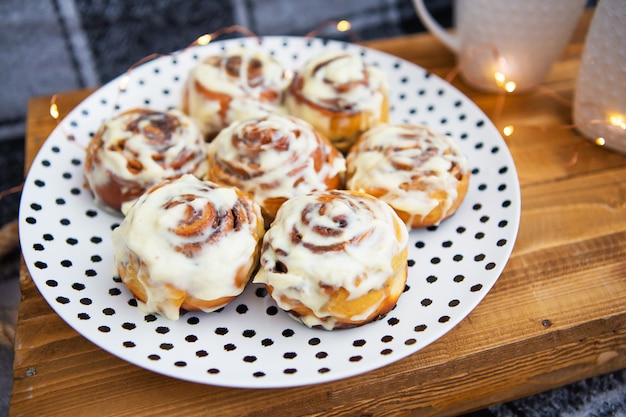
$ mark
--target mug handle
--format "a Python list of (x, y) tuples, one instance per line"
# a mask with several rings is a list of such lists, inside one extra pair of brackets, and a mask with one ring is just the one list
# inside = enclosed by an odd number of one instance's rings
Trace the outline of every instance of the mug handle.
[(427, 29), (451, 50), (458, 53), (460, 49), (460, 41), (458, 37), (452, 35), (441, 26), (432, 16), (428, 11), (424, 4), (424, 0), (413, 0), (413, 3), (416, 9), (418, 16)]

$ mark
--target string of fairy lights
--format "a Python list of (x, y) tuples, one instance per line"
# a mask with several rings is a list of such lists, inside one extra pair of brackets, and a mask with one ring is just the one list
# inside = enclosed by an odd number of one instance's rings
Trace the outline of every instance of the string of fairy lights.
[[(601, 124), (607, 124), (611, 126), (626, 130), (626, 118), (622, 115), (617, 113), (613, 113), (608, 115), (606, 119), (594, 119), (575, 124), (571, 124), (555, 126), (551, 128), (564, 129), (572, 129), (579, 128), (586, 125)], [(514, 93), (518, 85), (512, 80), (508, 80), (502, 72), (496, 71), (494, 74), (494, 80), (500, 91), (498, 92), (500, 105), (496, 107), (495, 115), (493, 116), (494, 122), (498, 119), (502, 110), (504, 97), (506, 93)], [(545, 93), (554, 99), (571, 108), (572, 102), (559, 95), (554, 91), (540, 85), (535, 85), (534, 88), (540, 92)], [(502, 133), (506, 138), (514, 134), (516, 126), (512, 124), (508, 124), (502, 128)], [(603, 136), (598, 136), (592, 142), (599, 146), (605, 146), (606, 140)], [(516, 127), (532, 128), (546, 130), (545, 126), (530, 125), (526, 124), (521, 124)]]
[[(204, 34), (198, 37), (186, 48), (172, 54), (151, 54), (141, 59), (129, 67), (125, 74), (121, 77), (118, 88), (118, 94), (126, 90), (132, 71), (137, 67), (158, 57), (177, 54), (196, 46), (204, 46), (216, 40), (223, 35), (238, 32), (250, 37), (258, 38), (260, 45), (263, 39), (241, 25), (235, 25), (222, 28), (212, 33)], [(514, 135), (516, 129), (573, 129), (590, 124), (606, 124), (626, 131), (626, 116), (616, 113), (608, 114), (606, 119), (596, 119), (577, 124), (558, 125), (549, 127), (527, 124), (506, 124), (500, 131), (505, 138)], [(493, 81), (497, 90), (496, 104), (492, 118), (494, 122), (498, 121), (504, 106), (506, 95), (517, 91), (517, 83), (506, 76), (505, 71), (497, 70), (493, 74)], [(320, 24), (312, 31), (305, 35), (305, 39), (319, 36), (325, 30), (330, 27), (342, 33), (347, 33), (353, 42), (359, 42), (358, 36), (353, 32), (351, 23), (347, 20), (325, 21)], [(571, 108), (571, 101), (542, 85), (535, 85), (534, 89)], [(57, 96), (53, 94), (50, 103), (49, 113), (59, 127), (60, 119), (60, 110), (57, 102)], [(445, 81), (452, 83), (466, 63), (461, 61), (444, 77)], [(499, 68), (506, 68), (504, 58), (500, 56), (494, 46), (486, 45), (493, 53)], [(0, 200), (8, 195), (20, 192), (24, 183), (0, 192)], [(603, 146), (607, 143), (604, 137), (598, 136), (592, 142), (599, 146)], [(69, 140), (75, 140), (71, 135), (67, 135)]]
[[(499, 54), (496, 46), (491, 44), (478, 45), (448, 73), (444, 78), (447, 82), (452, 83), (456, 77), (460, 74), (464, 66), (481, 53), (485, 52), (489, 52), (496, 68), (493, 72), (493, 83), (491, 86), (497, 93), (495, 109), (491, 118), (494, 123), (498, 122), (503, 109), (506, 95), (517, 91), (518, 87), (517, 83), (512, 79), (506, 76), (507, 63), (505, 58)], [(559, 125), (551, 127), (527, 124), (508, 124), (502, 127), (501, 131), (504, 137), (508, 137), (512, 136), (517, 128), (534, 129), (544, 130), (549, 129), (574, 129), (589, 125), (600, 124), (610, 125), (626, 131), (626, 117), (621, 114), (614, 112), (609, 114), (605, 119), (597, 119), (589, 120), (575, 124)], [(533, 90), (543, 94), (568, 107), (572, 108), (572, 101), (563, 97), (556, 92), (540, 84), (527, 86), (527, 90)], [(607, 140), (601, 136), (597, 136), (592, 142), (599, 146), (604, 146)], [(478, 80), (468, 79), (476, 84), (481, 84)]]

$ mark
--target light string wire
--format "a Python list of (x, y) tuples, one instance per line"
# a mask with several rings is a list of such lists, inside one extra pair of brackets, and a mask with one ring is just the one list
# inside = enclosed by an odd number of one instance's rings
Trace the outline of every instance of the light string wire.
[[(492, 117), (493, 124), (498, 124), (503, 110), (507, 93), (513, 93), (517, 88), (517, 84), (512, 80), (508, 80), (505, 74), (499, 69), (506, 68), (506, 60), (498, 51), (497, 46), (490, 44), (484, 44), (471, 48), (468, 52), (467, 58), (462, 60), (444, 76), (445, 81), (452, 83), (461, 73), (464, 67), (481, 52), (488, 51), (494, 61), (498, 63), (498, 70), (493, 73), (494, 83), (497, 89), (497, 93), (496, 100)], [(505, 137), (512, 136), (516, 128), (536, 129), (543, 131), (551, 129), (574, 129), (589, 125), (601, 124), (620, 128), (626, 131), (626, 118), (620, 115), (611, 115), (608, 120), (604, 119), (594, 119), (574, 124), (570, 124), (551, 126), (546, 126), (527, 124), (509, 124), (502, 128), (502, 132)], [(529, 85), (529, 90), (533, 90), (546, 95), (561, 104), (568, 107), (572, 108), (572, 100), (565, 98), (554, 90), (540, 84)], [(604, 146), (606, 141), (604, 137), (598, 137), (592, 142), (599, 146)], [(466, 74), (464, 75), (470, 83), (477, 81)], [(574, 160), (577, 161), (577, 154)]]
[[(174, 57), (185, 52), (194, 47), (199, 46), (204, 46), (224, 35), (239, 32), (246, 36), (257, 39), (259, 45), (262, 45), (262, 38), (254, 33), (246, 27), (239, 25), (234, 25), (222, 28), (214, 32), (201, 35), (186, 47), (176, 52), (164, 54), (160, 53), (153, 53), (140, 59), (130, 66), (120, 80), (115, 104), (119, 103), (120, 94), (126, 91), (132, 72), (138, 67), (157, 58), (167, 56)], [(352, 26), (350, 22), (346, 20), (338, 21), (324, 21), (313, 30), (306, 34), (303, 39), (307, 40), (319, 36), (326, 28), (331, 27), (335, 28), (339, 32), (344, 32), (348, 33), (353, 42), (359, 41), (359, 37), (351, 30)], [(58, 106), (56, 103), (56, 95), (51, 97), (50, 108), (50, 114), (55, 120), (58, 126), (60, 122), (60, 114)], [(119, 108), (117, 105), (113, 108)]]
[[(184, 52), (193, 47), (206, 45), (224, 35), (239, 32), (249, 37), (256, 38), (260, 46), (263, 39), (242, 25), (234, 25), (219, 29), (214, 32), (201, 35), (185, 48), (176, 52), (167, 54), (154, 53), (140, 59), (130, 66), (120, 80), (116, 97), (114, 109), (118, 109), (120, 95), (125, 92), (132, 72), (141, 65), (163, 56), (175, 56)], [(514, 134), (516, 128), (535, 129), (543, 131), (554, 129), (573, 129), (592, 124), (603, 124), (618, 127), (626, 131), (626, 119), (615, 114), (608, 121), (597, 119), (586, 121), (582, 123), (551, 126), (546, 126), (527, 124), (506, 125), (502, 130), (503, 136), (508, 137)], [(507, 79), (505, 73), (496, 70), (493, 75), (497, 91), (496, 101), (492, 117), (494, 124), (498, 124), (504, 107), (507, 93), (514, 93), (517, 87), (515, 81)], [(498, 51), (495, 45), (483, 44), (469, 51), (468, 58), (461, 61), (446, 74), (444, 80), (451, 83), (456, 79), (470, 60), (481, 51), (487, 50), (498, 63), (500, 68), (506, 67), (506, 60)], [(335, 28), (338, 32), (347, 32), (352, 42), (360, 42), (359, 37), (353, 32), (351, 23), (345, 19), (338, 21), (324, 21), (303, 37), (307, 40), (318, 36), (326, 29), (330, 27)], [(562, 96), (555, 91), (540, 84), (530, 86), (530, 88), (546, 95), (565, 106), (572, 107), (572, 101)], [(51, 97), (49, 111), (59, 128), (61, 117), (56, 94)], [(0, 192), (0, 201), (6, 196), (21, 191), (24, 183)], [(594, 140), (595, 145), (604, 146), (605, 138), (599, 137)], [(576, 150), (574, 156), (568, 165), (574, 165), (578, 159), (578, 154)], [(72, 135), (64, 131), (68, 140), (77, 143)]]
[[(194, 47), (199, 46), (204, 46), (224, 35), (239, 32), (246, 36), (257, 39), (259, 45), (262, 45), (262, 38), (244, 26), (238, 25), (227, 26), (214, 32), (201, 35), (186, 47), (178, 51), (171, 53), (153, 53), (140, 59), (130, 66), (120, 80), (115, 103), (119, 103), (120, 94), (126, 91), (132, 72), (138, 67), (155, 59), (166, 56), (174, 57), (185, 52)], [(306, 34), (303, 39), (307, 40), (319, 36), (326, 28), (331, 27), (335, 28), (339, 32), (347, 32), (353, 42), (357, 42), (361, 39), (351, 30), (352, 26), (350, 22), (344, 19), (339, 21), (324, 21), (313, 30)], [(50, 114), (55, 120), (58, 126), (60, 122), (60, 114), (58, 106), (56, 103), (56, 94), (51, 98), (50, 109)], [(115, 109), (119, 108), (116, 104)]]
[[(221, 37), (221, 36), (238, 32), (248, 37), (256, 38), (259, 44), (262, 45), (262, 38), (254, 33), (246, 27), (239, 25), (232, 25), (213, 32), (204, 34), (198, 37), (184, 49), (168, 54), (155, 53), (145, 56), (131, 65), (126, 71), (120, 80), (115, 101), (114, 111), (119, 108), (118, 104), (122, 93), (126, 91), (131, 74), (136, 68), (159, 57), (168, 56), (174, 57), (196, 46), (205, 46)], [(319, 35), (326, 29), (333, 26), (338, 32), (347, 32), (353, 42), (359, 42), (359, 37), (351, 30), (352, 26), (350, 22), (346, 20), (338, 21), (324, 21), (313, 30), (305, 35), (304, 39), (308, 40)], [(57, 102), (57, 93), (50, 98), (49, 113), (54, 120), (57, 128), (59, 128), (67, 139), (83, 149), (86, 149), (76, 141), (73, 135), (67, 132), (65, 128), (61, 123), (61, 110)], [(21, 184), (0, 191), (0, 201), (9, 195), (21, 192), (24, 185), (23, 180)]]
[(349, 21), (344, 19), (345, 20), (333, 21), (324, 21), (313, 30), (306, 34), (304, 37), (306, 39), (317, 37), (327, 28), (331, 27), (339, 32), (343, 33), (347, 33), (352, 43), (356, 43), (361, 41), (360, 37), (352, 29), (352, 25)]

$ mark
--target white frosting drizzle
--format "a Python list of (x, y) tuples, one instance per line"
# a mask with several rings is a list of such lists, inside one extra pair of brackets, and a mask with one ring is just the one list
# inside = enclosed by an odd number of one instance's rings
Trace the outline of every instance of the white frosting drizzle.
[[(275, 220), (265, 235), (260, 269), (253, 282), (269, 284), (273, 289), (272, 295), (280, 307), (288, 311), (294, 306), (288, 300), (298, 301), (313, 311), (316, 317), (309, 316), (298, 318), (309, 326), (320, 325), (331, 330), (337, 320), (324, 309), (330, 298), (323, 290), (323, 286), (337, 288), (342, 287), (349, 292), (349, 300), (358, 298), (373, 290), (380, 289), (393, 273), (392, 259), (406, 249), (408, 232), (395, 212), (384, 202), (369, 196), (356, 195), (347, 191), (335, 190), (326, 192), (318, 192), (292, 198), (282, 205)], [(367, 317), (379, 306), (375, 305), (351, 320), (359, 320)], [(319, 234), (319, 228), (332, 230), (334, 235)], [(301, 242), (293, 242), (294, 229), (300, 235)], [(339, 250), (329, 250), (332, 245), (344, 246)], [(397, 236), (396, 224), (400, 225), (400, 237)], [(323, 204), (325, 213), (320, 215), (320, 208)], [(327, 248), (317, 250), (310, 247)], [(327, 202), (322, 204), (319, 199)]]
[[(271, 56), (259, 51), (239, 47), (228, 50), (219, 56), (210, 56), (191, 69), (185, 85), (187, 99), (187, 110), (191, 117), (198, 122), (203, 133), (207, 134), (216, 132), (234, 121), (239, 121), (254, 117), (260, 117), (273, 112), (285, 112), (281, 107), (283, 94), (290, 80), (289, 74), (284, 70), (280, 63)], [(231, 100), (225, 115), (220, 115), (220, 102), (208, 98), (194, 86), (196, 81), (208, 91), (220, 93), (229, 96)], [(254, 60), (261, 64), (261, 74), (255, 82), (251, 84), (248, 79), (249, 73), (249, 65)], [(227, 70), (227, 64), (230, 58), (241, 58), (238, 74), (234, 75)], [(268, 100), (262, 96), (265, 91), (272, 91), (275, 95), (274, 99)]]
[[(217, 163), (225, 163), (245, 174), (240, 177), (232, 177), (231, 184), (253, 195), (254, 200), (261, 206), (266, 199), (282, 197), (286, 198), (328, 188), (323, 180), (344, 174), (346, 169), (344, 157), (337, 153), (331, 163), (324, 161), (318, 171), (310, 155), (322, 146), (322, 155), (330, 155), (333, 146), (328, 142), (321, 140), (314, 131), (311, 125), (304, 121), (290, 116), (273, 114), (266, 117), (237, 122), (222, 130), (208, 146), (208, 153), (214, 157)], [(252, 130), (257, 137), (265, 131), (272, 140), (264, 144), (251, 138)], [(245, 147), (247, 142), (252, 143), (249, 150)], [(286, 147), (282, 147), (283, 142)]]
[(443, 212), (446, 213), (458, 196), (457, 189), (459, 181), (452, 171), (453, 166), (459, 167), (461, 173), (467, 173), (469, 169), (468, 160), (450, 137), (436, 132), (423, 125), (401, 125), (381, 124), (367, 131), (347, 157), (348, 172), (347, 189), (365, 192), (368, 189), (386, 190), (385, 194), (378, 196), (393, 207), (413, 215), (425, 216), (439, 204), (432, 194), (440, 190), (446, 193)]
[(348, 109), (352, 111), (368, 111), (372, 113), (372, 117), (376, 120), (380, 118), (382, 102), (388, 91), (388, 82), (385, 73), (373, 65), (366, 65), (360, 56), (337, 50), (328, 50), (308, 61), (302, 69), (299, 76), (302, 80), (302, 94), (305, 98), (322, 107), (333, 109)]
[[(100, 128), (102, 132), (101, 143), (94, 157), (100, 162), (92, 164), (92, 169), (84, 172), (91, 189), (106, 185), (111, 179), (111, 174), (119, 178), (148, 188), (162, 179), (190, 172), (200, 178), (207, 173), (206, 149), (204, 139), (197, 126), (188, 116), (177, 110), (162, 112), (144, 109), (136, 109), (121, 114), (105, 121)], [(162, 140), (151, 138), (149, 134), (154, 133), (152, 122), (159, 128), (159, 122), (168, 118), (177, 120), (180, 124), (172, 131), (163, 135), (168, 137)], [(129, 169), (129, 160), (137, 161), (142, 166), (139, 171)], [(193, 152), (194, 156), (178, 167), (178, 159)], [(140, 119), (135, 133), (128, 126)]]
[[(251, 268), (258, 241), (257, 228), (261, 216), (259, 207), (250, 201), (243, 203), (233, 188), (220, 187), (215, 184), (202, 181), (191, 175), (184, 176), (142, 195), (130, 209), (120, 226), (113, 231), (114, 257), (116, 264), (123, 268), (129, 267), (131, 252), (145, 264), (145, 270), (138, 278), (143, 282), (147, 295), (146, 304), (140, 303), (145, 312), (161, 312), (171, 319), (178, 319), (179, 311), (170, 302), (168, 284), (180, 289), (201, 300), (210, 300), (239, 295), (244, 289), (235, 284), (235, 278), (243, 265)], [(218, 217), (223, 218), (237, 205), (248, 204), (248, 215), (238, 229), (232, 229), (226, 233), (219, 230), (219, 225), (212, 224), (199, 234), (184, 237), (172, 231), (185, 221), (190, 206), (196, 215), (205, 211), (208, 204), (215, 208)], [(198, 248), (192, 255), (176, 248), (198, 242)], [(223, 233), (209, 243), (207, 239), (215, 233)], [(193, 202), (180, 196), (194, 195)], [(181, 201), (185, 204), (173, 204)]]

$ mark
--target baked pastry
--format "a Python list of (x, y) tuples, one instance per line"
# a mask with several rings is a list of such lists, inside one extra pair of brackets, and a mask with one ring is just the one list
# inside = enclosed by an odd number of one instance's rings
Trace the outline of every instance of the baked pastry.
[(464, 199), (469, 185), (470, 172), (468, 160), (450, 137), (434, 131), (423, 125), (399, 124), (384, 124), (375, 127), (363, 134), (347, 156), (347, 188), (367, 193), (382, 199), (391, 205), (410, 228), (416, 228), (437, 225), (456, 211)]
[(360, 56), (339, 50), (329, 50), (308, 61), (294, 77), (286, 93), (285, 102), (288, 113), (310, 122), (316, 129), (329, 138), (338, 149), (345, 153), (360, 134), (379, 122), (387, 122), (389, 115), (388, 83), (385, 73), (375, 66), (366, 64)]
[(281, 64), (270, 55), (259, 51), (240, 47), (226, 51), (221, 54), (208, 56), (191, 69), (184, 86), (182, 108), (184, 112), (188, 114), (197, 122), (207, 141), (212, 140), (219, 131), (234, 122), (277, 112), (284, 112), (281, 107), (285, 90), (290, 80), (289, 73), (284, 70)]
[(275, 114), (259, 118), (234, 123), (223, 130), (208, 146), (209, 171), (207, 178), (214, 182), (237, 187), (250, 194), (261, 208), (268, 224), (274, 217), (281, 204), (289, 198), (314, 191), (342, 188), (345, 172), (345, 159), (326, 138), (314, 130), (310, 124), (294, 117)]
[(317, 192), (292, 198), (283, 204), (271, 226), (264, 236), (259, 270), (254, 279), (254, 283), (263, 283), (279, 307), (288, 312), (290, 316), (310, 327), (320, 327), (328, 330), (360, 326), (383, 316), (393, 308), (404, 290), (407, 276), (407, 248), (408, 232), (402, 221), (386, 203), (367, 194), (342, 190)]
[(121, 210), (123, 204), (134, 200), (152, 186), (165, 178), (177, 176), (187, 173), (202, 177), (207, 172), (206, 145), (200, 132), (195, 123), (188, 117), (178, 110), (158, 111), (141, 108), (134, 108), (104, 121), (87, 146), (84, 172), (87, 184), (97, 201), (117, 211)]
[(140, 302), (140, 307), (147, 313), (157, 312), (175, 321), (179, 316), (180, 309), (189, 310), (213, 311), (224, 306), (243, 291), (258, 263), (259, 243), (264, 232), (262, 216), (257, 205), (237, 189), (229, 187), (222, 187), (187, 174), (175, 179), (169, 179), (155, 186), (142, 195), (130, 209), (121, 224), (112, 233), (116, 269), (123, 282)]

